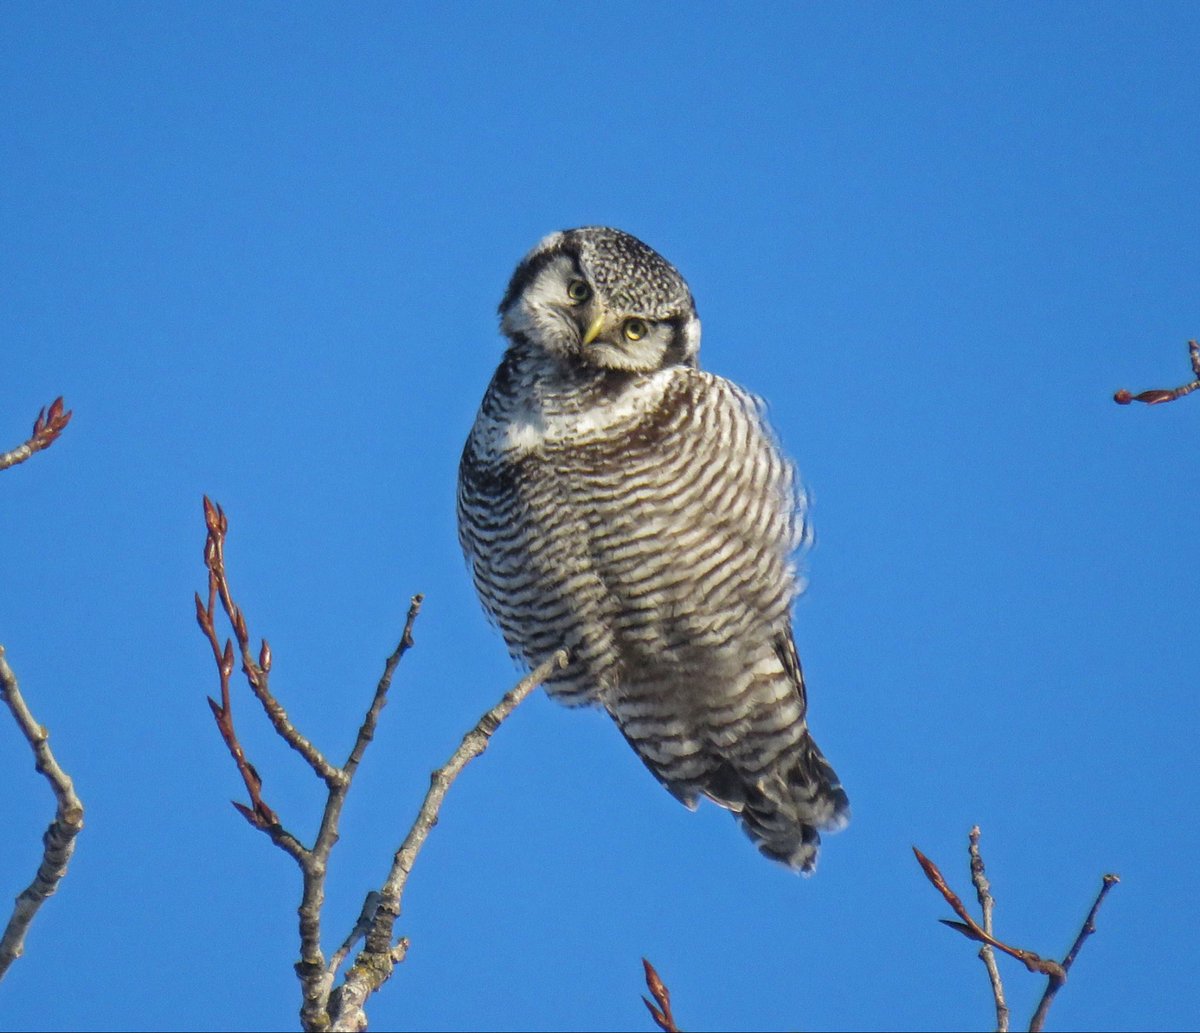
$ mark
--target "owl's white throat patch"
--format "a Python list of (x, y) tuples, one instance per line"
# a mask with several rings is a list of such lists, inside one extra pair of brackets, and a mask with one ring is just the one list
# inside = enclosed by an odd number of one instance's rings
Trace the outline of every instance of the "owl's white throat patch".
[(549, 445), (561, 445), (609, 436), (615, 431), (635, 423), (658, 405), (677, 370), (666, 369), (641, 378), (613, 397), (608, 397), (582, 409), (564, 406), (554, 393), (534, 392), (527, 396), (499, 429), (499, 445), (503, 451), (521, 454)]
[(525, 453), (539, 448), (547, 438), (547, 426), (540, 409), (530, 405), (522, 407), (508, 422), (503, 435), (503, 451)]

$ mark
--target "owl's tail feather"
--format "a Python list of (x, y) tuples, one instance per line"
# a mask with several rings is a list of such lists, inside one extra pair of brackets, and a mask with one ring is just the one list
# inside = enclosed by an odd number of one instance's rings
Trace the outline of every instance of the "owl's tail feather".
[(705, 795), (732, 811), (750, 838), (764, 855), (804, 874), (810, 874), (815, 870), (820, 841), (820, 831), (837, 831), (849, 822), (849, 800), (836, 774), (806, 729), (799, 741), (759, 776), (740, 773), (727, 760), (712, 774), (703, 788)]
[(812, 739), (805, 719), (803, 685), (798, 662), (793, 657), (793, 672), (786, 682), (779, 683), (779, 669), (754, 672), (731, 703), (723, 699), (690, 721), (679, 717), (681, 707), (655, 685), (639, 694), (628, 692), (618, 707), (610, 710), (624, 736), (656, 779), (674, 796), (692, 810), (704, 796), (732, 812), (762, 854), (806, 875), (815, 870), (821, 831), (837, 831), (849, 822), (849, 800), (835, 771)]

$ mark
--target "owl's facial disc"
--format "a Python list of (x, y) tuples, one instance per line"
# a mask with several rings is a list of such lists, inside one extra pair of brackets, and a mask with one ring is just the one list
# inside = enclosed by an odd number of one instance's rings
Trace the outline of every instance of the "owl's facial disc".
[(518, 266), (500, 307), (502, 331), (511, 338), (532, 344), (556, 359), (600, 369), (649, 372), (674, 364), (694, 365), (700, 337), (699, 322), (687, 286), (672, 266), (635, 238), (607, 228), (588, 228), (553, 234), (543, 240)]
[[(539, 346), (553, 356), (565, 359), (579, 354), (582, 347), (582, 337), (595, 318), (592, 314), (596, 301), (592, 289), (582, 277), (575, 261), (565, 254), (537, 256), (540, 260), (537, 267), (526, 269), (526, 279), (515, 292), (512, 286), (501, 307), (501, 329), (510, 338), (522, 338)], [(518, 270), (518, 276), (530, 262), (528, 258)]]

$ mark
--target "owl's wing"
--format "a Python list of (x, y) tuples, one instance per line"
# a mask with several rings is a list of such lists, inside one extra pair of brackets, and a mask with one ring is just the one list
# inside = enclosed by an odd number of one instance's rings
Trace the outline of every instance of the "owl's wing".
[(788, 633), (778, 635), (774, 640), (775, 651), (781, 662), (785, 673), (796, 689), (804, 711), (807, 712), (807, 696), (803, 673), (793, 636), (789, 628)]
[(631, 746), (671, 793), (690, 806), (702, 795), (731, 810), (764, 853), (804, 872), (814, 867), (821, 829), (840, 827), (847, 813), (846, 795), (808, 731), (805, 683), (791, 628), (790, 606), (800, 588), (793, 565), (795, 550), (809, 537), (804, 498), (794, 470), (781, 451), (756, 399), (735, 385), (706, 373), (679, 371), (683, 391), (626, 443), (612, 493), (594, 493), (605, 503), (592, 531), (593, 562), (619, 601), (616, 640), (624, 659), (620, 688), (608, 705)]

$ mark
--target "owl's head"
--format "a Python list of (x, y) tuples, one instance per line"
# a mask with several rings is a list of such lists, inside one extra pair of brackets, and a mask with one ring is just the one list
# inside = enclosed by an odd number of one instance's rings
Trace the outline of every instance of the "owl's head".
[(700, 342), (700, 323), (688, 285), (675, 268), (652, 249), (630, 234), (606, 227), (585, 227), (551, 234), (543, 239), (517, 266), (499, 309), (502, 331), (511, 339), (538, 347), (554, 358), (600, 369), (647, 372), (673, 365), (695, 365)]

